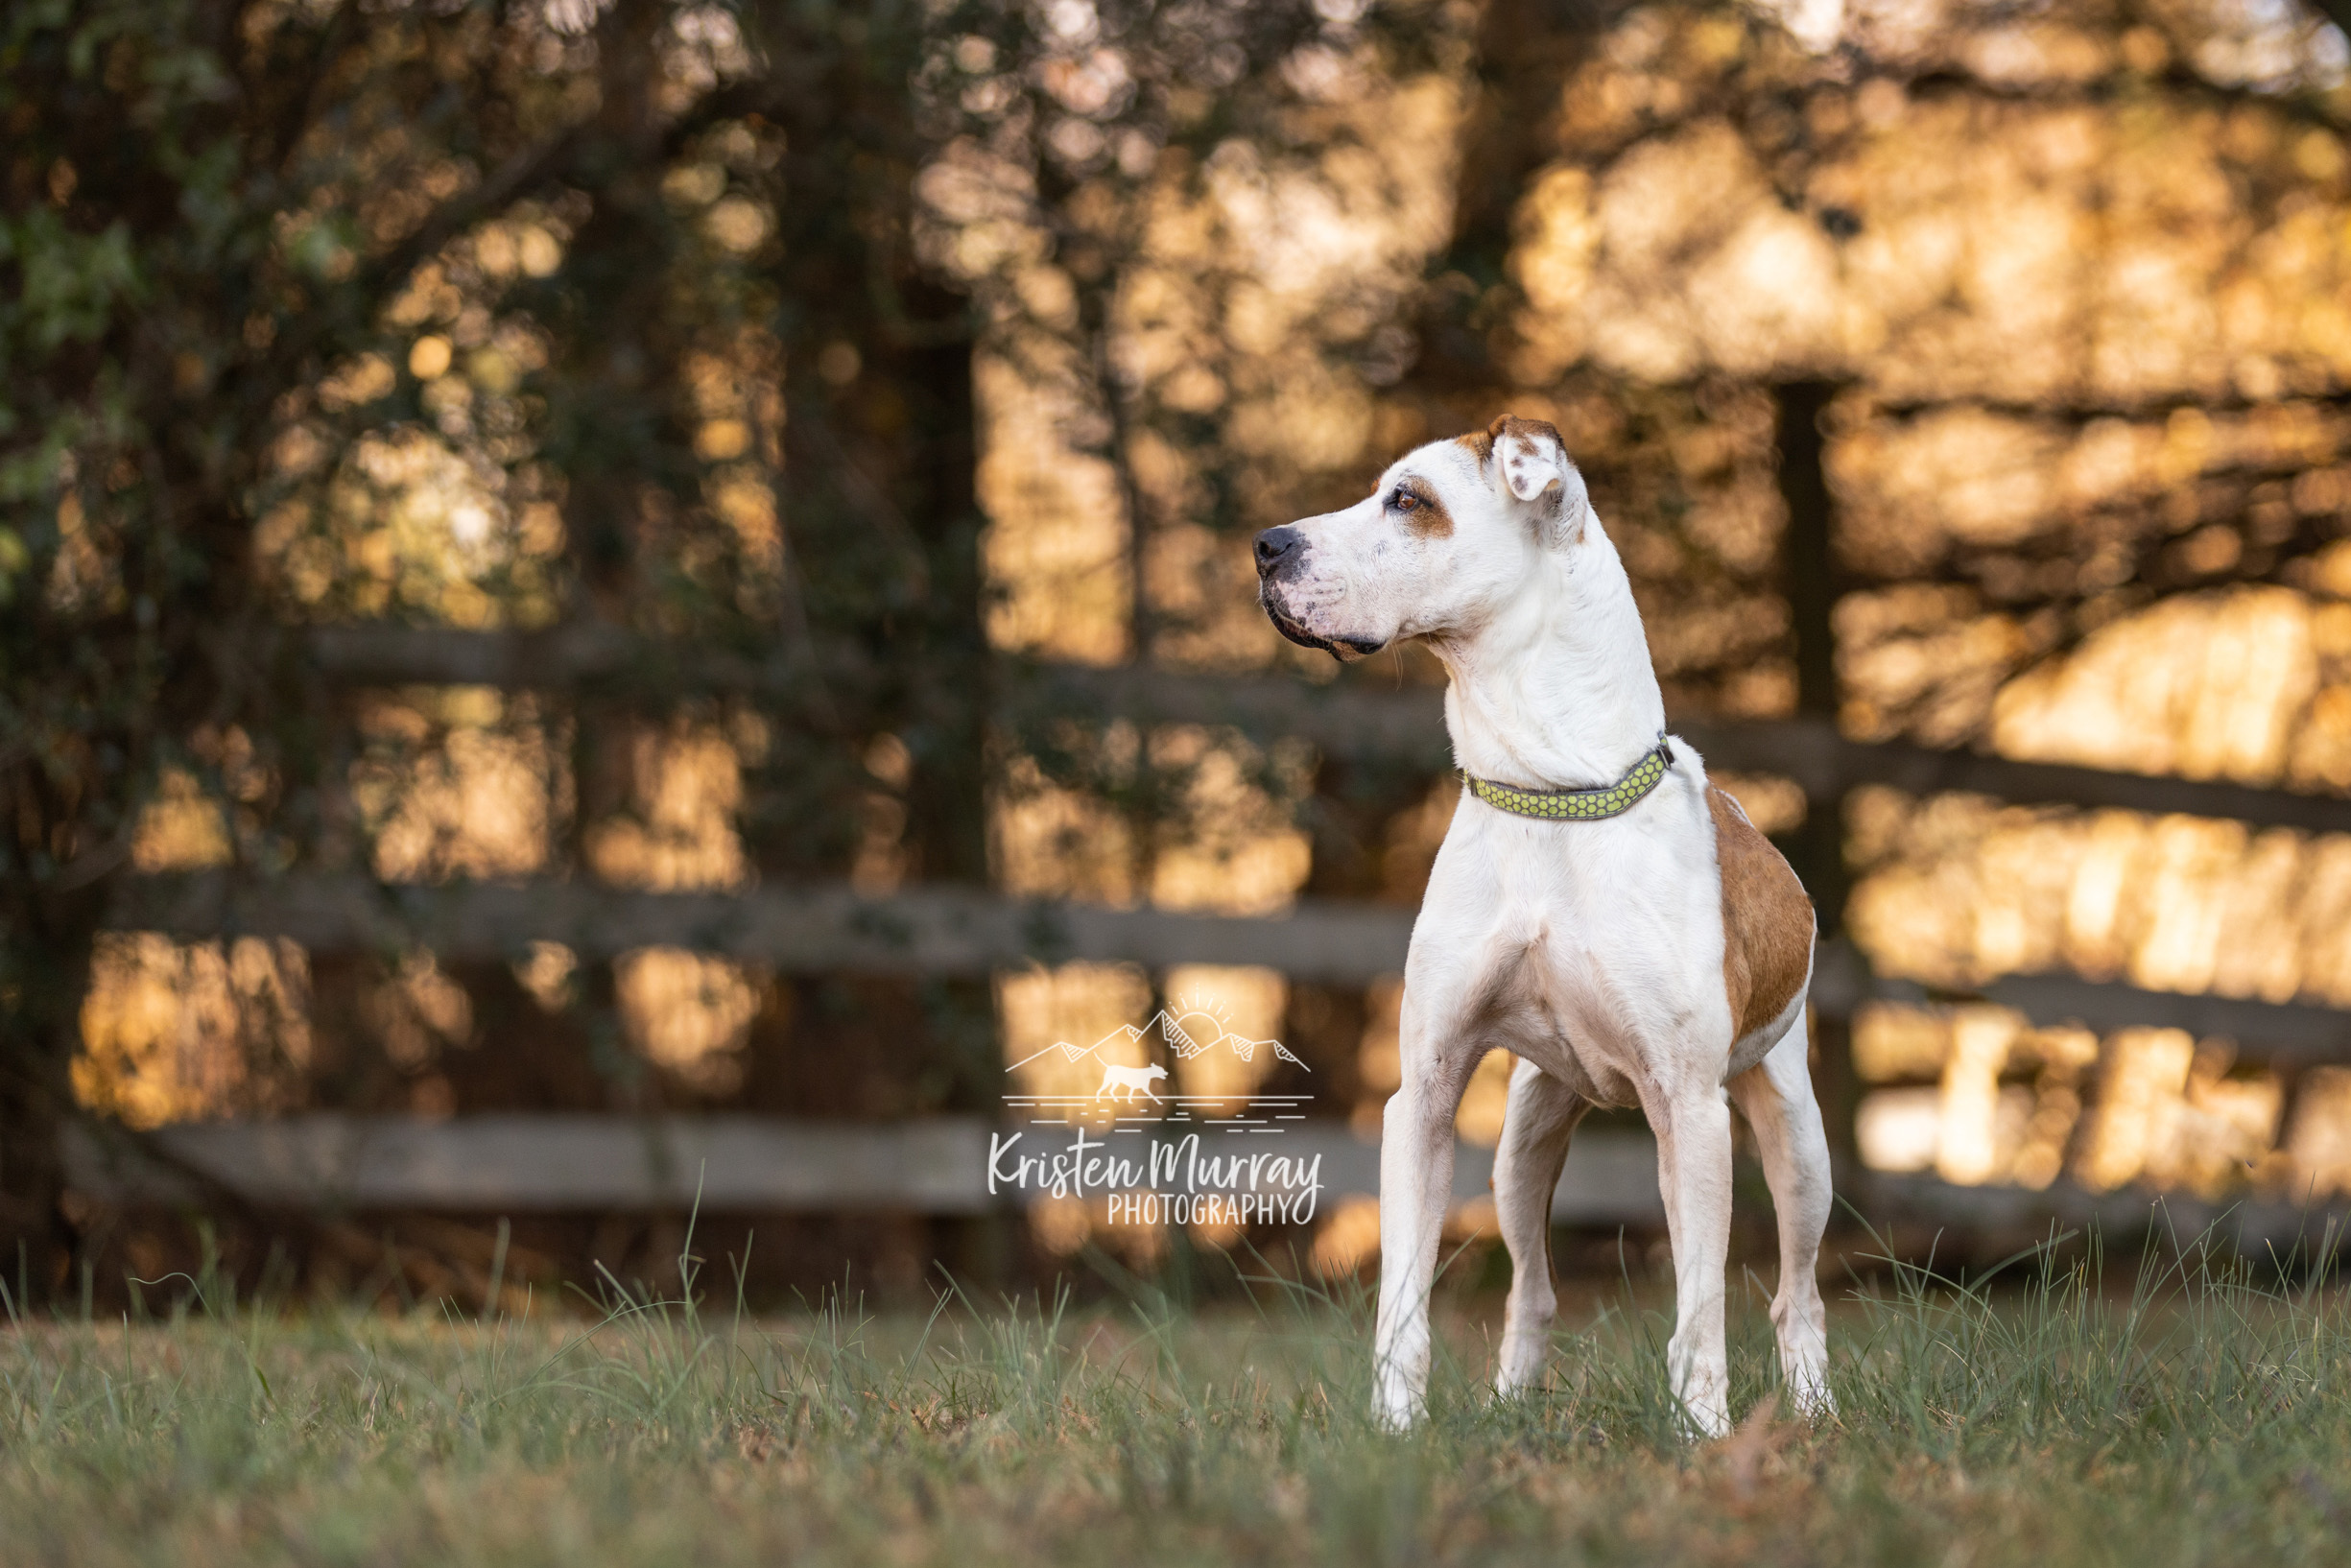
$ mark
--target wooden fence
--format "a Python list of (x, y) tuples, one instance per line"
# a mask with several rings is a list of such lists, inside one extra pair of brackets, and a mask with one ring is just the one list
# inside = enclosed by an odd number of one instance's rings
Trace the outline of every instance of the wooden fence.
[[(134, 878), (124, 890), (115, 924), (187, 938), (290, 937), (318, 951), (425, 948), (455, 956), (511, 958), (533, 940), (558, 940), (591, 958), (656, 944), (691, 948), (788, 971), (978, 977), (1033, 962), (1128, 962), (1156, 969), (1184, 962), (1266, 964), (1300, 981), (1357, 985), (1401, 971), (1413, 916), (1401, 909), (1307, 900), (1277, 917), (1221, 917), (1016, 897), (937, 884), (871, 897), (842, 885), (768, 886), (741, 894), (640, 892), (568, 882), (391, 886), (353, 874), (297, 874), (253, 882), (217, 873)], [(352, 1205), (653, 1207), (690, 1200), (689, 1168), (702, 1171), (705, 1200), (732, 1206), (974, 1210), (984, 1145), (976, 1121), (885, 1128), (685, 1119), (545, 1118), (481, 1118), (440, 1126), (326, 1119), (170, 1131), (174, 1156), (269, 1200)], [(2008, 801), (2191, 815), (2310, 832), (2351, 832), (2351, 801), (2279, 791), (2012, 761), (1976, 753), (1849, 741), (1823, 716), (1739, 724), (1680, 715), (1674, 726), (1719, 769), (1792, 777), (1832, 829), (1854, 787), (1884, 784), (1916, 794), (1964, 790)], [(1294, 735), (1335, 753), (1439, 770), (1447, 757), (1439, 691), (1007, 663), (995, 698), (1006, 712), (1231, 726), (1261, 742)], [(724, 659), (597, 628), (532, 634), (346, 626), (311, 632), (310, 654), (328, 678), (350, 685), (470, 684), (558, 690), (618, 685), (657, 670), (662, 688), (758, 694), (793, 680), (789, 664)], [(2287, 1064), (2351, 1060), (2351, 1012), (2038, 974), (1995, 980), (1979, 994), (2043, 1024), (2175, 1027), (2239, 1041), (2249, 1056)], [(2029, 1215), (2145, 1218), (2144, 1198), (1965, 1193), (1928, 1179), (1870, 1178), (1848, 1159), (1845, 1185), (1878, 1205), (1966, 1224)], [(1931, 1004), (1960, 999), (1876, 974), (1837, 929), (1842, 867), (1805, 867), (1828, 927), (1812, 996), (1824, 1037), (1842, 1046), (1841, 1022), (1873, 998)], [(1561, 1184), (1562, 1219), (1647, 1222), (1657, 1207), (1645, 1139), (1619, 1147), (1603, 1138)], [(83, 1130), (72, 1150), (78, 1178), (118, 1195), (171, 1195), (176, 1177)], [(1335, 1193), (1373, 1190), (1377, 1173), (1366, 1144), (1326, 1125)], [(2239, 1219), (2244, 1236), (2271, 1243), (2301, 1223), (2275, 1204)], [(1464, 1192), (1482, 1189), (1485, 1154), (1464, 1149)], [(1850, 1093), (1839, 1103), (1832, 1062), (1828, 1096), (1849, 1152)]]

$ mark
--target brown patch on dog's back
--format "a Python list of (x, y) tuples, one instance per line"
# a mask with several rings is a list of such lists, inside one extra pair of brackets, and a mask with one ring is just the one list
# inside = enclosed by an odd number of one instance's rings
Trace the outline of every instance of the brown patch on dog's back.
[(1716, 832), (1724, 938), (1723, 977), (1734, 1024), (1734, 1041), (1744, 1039), (1771, 1022), (1787, 1008), (1804, 983), (1809, 969), (1815, 927), (1814, 907), (1792, 867), (1725, 792), (1709, 784), (1706, 795)]

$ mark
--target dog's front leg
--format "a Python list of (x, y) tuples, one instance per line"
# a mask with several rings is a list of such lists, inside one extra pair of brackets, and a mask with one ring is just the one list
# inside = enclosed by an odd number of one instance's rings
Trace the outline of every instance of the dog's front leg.
[(1732, 1153), (1729, 1107), (1722, 1088), (1701, 1081), (1681, 1086), (1648, 1108), (1657, 1141), (1660, 1186), (1666, 1211), (1676, 1283), (1675, 1329), (1667, 1348), (1671, 1386), (1686, 1419), (1703, 1436), (1720, 1437), (1729, 1432), (1724, 1316), (1725, 1271), (1732, 1198)]
[(1381, 1152), (1381, 1254), (1379, 1304), (1375, 1333), (1375, 1417), (1389, 1430), (1402, 1431), (1416, 1422), (1423, 1413), (1431, 1349), (1429, 1301), (1453, 1176), (1456, 1113), (1475, 1057), (1459, 1040), (1432, 1038), (1408, 985), (1400, 1029), (1401, 1086), (1385, 1106)]

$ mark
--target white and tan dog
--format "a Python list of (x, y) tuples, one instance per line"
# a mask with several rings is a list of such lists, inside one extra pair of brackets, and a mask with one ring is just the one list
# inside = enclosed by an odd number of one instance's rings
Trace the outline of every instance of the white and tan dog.
[[(1538, 1380), (1555, 1305), (1548, 1247), (1550, 1204), (1575, 1126), (1593, 1105), (1642, 1108), (1654, 1133), (1676, 1280), (1676, 1320), (1668, 1354), (1674, 1390), (1696, 1428), (1716, 1436), (1728, 1429), (1723, 1312), (1732, 1184), (1731, 1105), (1752, 1127), (1777, 1212), (1781, 1274), (1771, 1309), (1783, 1372), (1800, 1409), (1827, 1409), (1825, 1315), (1814, 1270), (1832, 1198), (1829, 1154), (1807, 1067), (1804, 1004), (1812, 959), (1814, 912), (1793, 871), (1680, 741), (1668, 741), (1663, 776), (1627, 811), (1598, 820), (1542, 820), (1503, 810), (1465, 791), (1438, 854), (1411, 940), (1401, 1018), (1402, 1086), (1386, 1105), (1381, 1160), (1381, 1278), (1376, 1334), (1376, 1414), (1398, 1428), (1421, 1415), (1430, 1352), (1429, 1296), (1452, 1179), (1457, 1105), (1478, 1060), (1498, 1047), (1517, 1056), (1493, 1177), (1498, 1219), (1514, 1266), (1496, 1389), (1509, 1394)], [(1664, 709), (1629, 582), (1556, 432), (1550, 424), (1503, 417), (1485, 433), (1422, 446), (1391, 465), (1367, 500), (1258, 535), (1262, 604), (1285, 637), (1347, 659), (1420, 637), (1450, 671), (1445, 713), (1457, 762), (1470, 778), (1537, 793), (1607, 785), (1630, 775), (1664, 735)]]

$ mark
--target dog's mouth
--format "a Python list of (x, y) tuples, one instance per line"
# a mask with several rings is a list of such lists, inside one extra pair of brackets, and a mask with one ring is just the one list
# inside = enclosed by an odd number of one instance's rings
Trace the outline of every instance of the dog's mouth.
[(1286, 639), (1297, 645), (1328, 652), (1340, 662), (1344, 663), (1364, 658), (1379, 652), (1385, 644), (1375, 641), (1343, 637), (1333, 639), (1321, 637), (1308, 630), (1274, 601), (1270, 583), (1261, 587), (1261, 604), (1277, 631)]

